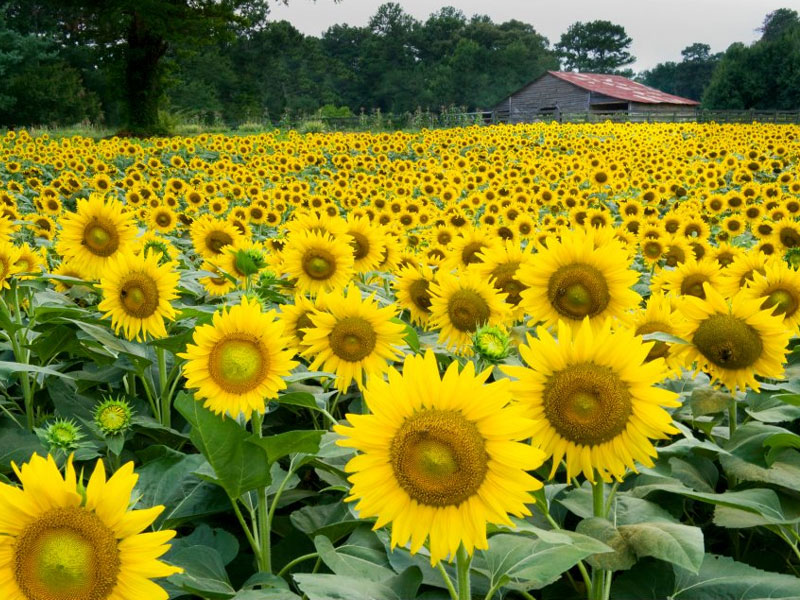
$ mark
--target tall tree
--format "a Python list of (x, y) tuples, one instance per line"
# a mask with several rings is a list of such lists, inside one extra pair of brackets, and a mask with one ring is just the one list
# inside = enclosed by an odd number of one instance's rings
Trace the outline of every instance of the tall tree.
[(660, 63), (653, 68), (640, 74), (638, 79), (647, 85), (666, 92), (696, 100), (700, 100), (713, 75), (714, 70), (720, 59), (720, 54), (711, 54), (709, 45), (702, 43), (695, 43), (685, 48), (681, 52), (683, 59), (680, 63), (670, 62)]
[(779, 38), (782, 34), (799, 25), (800, 25), (800, 15), (794, 10), (786, 8), (781, 8), (767, 14), (762, 25), (758, 30), (762, 33), (762, 40), (773, 41)]
[(158, 112), (164, 89), (164, 59), (171, 46), (201, 45), (230, 32), (232, 27), (262, 27), (269, 11), (269, 0), (13, 0), (9, 10), (21, 21), (31, 12), (44, 14), (55, 24), (62, 44), (66, 47), (78, 39), (82, 44), (94, 46), (101, 55), (120, 51), (123, 68), (123, 85), (128, 127), (133, 133), (151, 133), (158, 130)]
[(605, 20), (596, 20), (589, 22), (577, 22), (571, 25), (555, 46), (555, 50), (563, 60), (564, 68), (571, 71), (603, 73), (616, 73), (620, 68), (635, 62), (635, 57), (630, 54), (629, 50), (632, 40), (626, 33), (623, 27)]

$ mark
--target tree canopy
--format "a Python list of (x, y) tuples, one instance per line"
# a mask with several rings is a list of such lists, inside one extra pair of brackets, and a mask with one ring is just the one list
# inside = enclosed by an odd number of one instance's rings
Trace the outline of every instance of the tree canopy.
[[(628, 52), (633, 40), (628, 36), (623, 27), (606, 20), (596, 20), (588, 22), (577, 22), (571, 25), (555, 46), (555, 50), (563, 60), (564, 68), (571, 71), (599, 73), (619, 73), (620, 68), (635, 62), (635, 57)], [(625, 71), (620, 74), (629, 74), (631, 71)]]

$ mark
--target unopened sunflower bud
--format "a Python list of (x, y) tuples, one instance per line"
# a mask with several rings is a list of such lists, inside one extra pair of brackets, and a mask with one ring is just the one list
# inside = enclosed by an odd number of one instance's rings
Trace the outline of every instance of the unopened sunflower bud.
[(107, 398), (95, 408), (94, 415), (94, 422), (104, 435), (115, 435), (123, 432), (131, 426), (132, 411), (126, 400), (120, 399)]
[(473, 337), (474, 348), (477, 354), (484, 359), (490, 362), (498, 362), (505, 358), (509, 355), (511, 342), (509, 334), (501, 328), (496, 326), (483, 326), (478, 328)]

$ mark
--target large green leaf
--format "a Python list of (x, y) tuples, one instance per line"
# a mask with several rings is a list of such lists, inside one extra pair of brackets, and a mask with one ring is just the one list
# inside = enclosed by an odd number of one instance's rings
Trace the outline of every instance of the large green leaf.
[(33, 454), (37, 453), (43, 456), (47, 453), (36, 435), (27, 431), (21, 429), (11, 422), (4, 419), (0, 424), (0, 472), (7, 473), (11, 471), (11, 461), (19, 466), (24, 462), (28, 462)]
[(215, 482), (222, 486), (231, 498), (236, 498), (246, 492), (269, 484), (271, 480), (269, 464), (262, 450), (246, 441), (252, 436), (233, 419), (217, 416), (188, 394), (182, 392), (175, 401), (175, 407), (192, 426), (190, 438), (194, 444), (206, 458), (215, 475)]
[(567, 531), (559, 531), (564, 537), (562, 543), (557, 543), (527, 536), (511, 534), (500, 534), (492, 536), (489, 541), (489, 549), (482, 553), (486, 561), (487, 577), (493, 582), (497, 582), (500, 578), (507, 577), (506, 587), (525, 590), (541, 588), (557, 580), (562, 574), (580, 561), (591, 555), (611, 551), (607, 545), (591, 537)]
[(302, 591), (306, 594), (309, 600), (407, 600), (407, 598), (402, 598), (386, 584), (372, 581), (365, 579), (340, 575), (314, 574), (295, 574), (293, 577)]
[(651, 556), (655, 558), (676, 564), (695, 573), (699, 571), (704, 555), (704, 543), (703, 534), (700, 528), (677, 523), (659, 521), (620, 526), (619, 531), (629, 547), (633, 550), (638, 557)]
[(254, 444), (263, 449), (270, 463), (277, 461), (281, 457), (297, 453), (314, 454), (318, 451), (321, 439), (324, 432), (320, 430), (301, 430), (286, 432), (261, 438), (254, 436), (248, 439), (249, 443)]
[(764, 571), (723, 556), (705, 555), (702, 565), (698, 573), (694, 574), (682, 569), (676, 569), (674, 589), (669, 598), (675, 600), (766, 600), (800, 600), (800, 579), (793, 576)]
[(186, 592), (211, 600), (224, 600), (233, 597), (236, 593), (230, 582), (222, 559), (216, 549), (208, 546), (195, 545), (182, 547), (168, 553), (165, 558), (171, 563), (183, 568), (184, 572), (170, 577), (169, 582)]
[(385, 566), (368, 559), (364, 553), (352, 552), (355, 547), (351, 547), (351, 553), (346, 553), (342, 547), (336, 549), (329, 539), (323, 536), (316, 536), (313, 541), (320, 558), (334, 574), (352, 577), (363, 578), (376, 582), (385, 582), (394, 577), (395, 572)]

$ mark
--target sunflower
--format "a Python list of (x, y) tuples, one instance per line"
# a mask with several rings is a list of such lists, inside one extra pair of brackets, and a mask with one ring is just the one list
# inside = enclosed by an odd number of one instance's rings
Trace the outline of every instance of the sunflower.
[(431, 312), (431, 295), (430, 288), (434, 280), (433, 270), (426, 266), (415, 267), (409, 266), (401, 269), (393, 283), (398, 304), (404, 309), (408, 310), (412, 322), (424, 327), (428, 323)]
[(175, 268), (175, 263), (159, 264), (160, 255), (151, 252), (144, 254), (123, 253), (108, 265), (100, 279), (100, 288), (104, 297), (97, 309), (104, 312), (103, 318), (111, 317), (112, 327), (117, 335), (122, 328), (126, 338), (130, 340), (146, 339), (148, 334), (154, 338), (166, 337), (164, 319), (173, 320), (176, 312), (169, 302), (178, 296), (176, 289), (179, 281), (179, 275)]
[(196, 252), (203, 258), (213, 260), (223, 253), (225, 246), (233, 245), (242, 241), (243, 237), (237, 228), (230, 222), (217, 219), (211, 215), (204, 215), (193, 222), (190, 229), (191, 238)]
[(112, 199), (107, 201), (100, 195), (94, 194), (88, 199), (82, 199), (78, 201), (76, 212), (67, 214), (61, 218), (62, 229), (56, 248), (63, 258), (71, 262), (89, 278), (99, 278), (112, 258), (119, 252), (124, 252), (130, 249), (136, 236), (136, 228), (132, 214), (123, 212), (123, 205)]
[(292, 303), (282, 304), (280, 307), (280, 314), (279, 318), (283, 324), (285, 332), (290, 336), (291, 341), (290, 348), (294, 349), (298, 354), (309, 347), (304, 341), (306, 328), (312, 328), (314, 325), (310, 317), (317, 310), (325, 310), (324, 294), (318, 295), (313, 301), (301, 294), (296, 294)]
[(725, 269), (722, 273), (717, 290), (724, 296), (731, 297), (741, 289), (746, 287), (753, 281), (755, 273), (759, 273), (764, 274), (768, 263), (775, 260), (760, 252), (751, 251), (739, 254), (734, 259)]
[(785, 326), (795, 332), (800, 324), (800, 272), (788, 267), (783, 261), (772, 261), (764, 266), (763, 273), (756, 270), (753, 274), (753, 280), (743, 292), (744, 297), (754, 299), (763, 299), (761, 309), (772, 309), (773, 314), (782, 316)]
[(179, 256), (179, 251), (167, 238), (153, 231), (147, 231), (136, 239), (136, 246), (134, 250), (136, 254), (151, 252), (159, 254), (159, 263), (172, 262), (176, 262)]
[(374, 530), (391, 523), (391, 547), (410, 545), (410, 553), (416, 553), (428, 538), (432, 565), (454, 555), (461, 544), (470, 556), (475, 548), (487, 550), (486, 523), (512, 526), (508, 514), (521, 517), (531, 514), (526, 505), (535, 502), (530, 492), (541, 488), (542, 484), (526, 472), (541, 466), (544, 453), (520, 441), (528, 437), (533, 423), (524, 416), (525, 406), (512, 403), (507, 379), (487, 384), (491, 369), (476, 374), (470, 362), (460, 371), (454, 360), (441, 378), (434, 354), (429, 350), (424, 357), (407, 355), (401, 374), (393, 368), (389, 370), (387, 383), (381, 378), (371, 379), (363, 395), (371, 414), (347, 416), (351, 426), (337, 425), (334, 430), (345, 438), (337, 444), (362, 451), (345, 465), (352, 487), (347, 501), (357, 501), (355, 508), (362, 518), (377, 517)]
[(350, 281), (353, 275), (353, 264), (354, 258), (352, 249), (342, 236), (337, 239), (325, 233), (317, 233), (310, 231), (303, 231), (291, 235), (282, 253), (283, 261), (283, 272), (296, 281), (297, 292), (316, 294), (329, 291), (343, 289)]
[(518, 278), (519, 269), (524, 264), (534, 264), (534, 259), (529, 246), (522, 250), (516, 243), (506, 242), (503, 246), (495, 245), (483, 249), (479, 254), (480, 261), (473, 266), (484, 278), (491, 281), (495, 288), (502, 293), (506, 293), (506, 302), (509, 306), (512, 319), (516, 321), (523, 317), (524, 311), (521, 294), (527, 287)]
[(222, 296), (227, 294), (237, 287), (235, 280), (232, 275), (230, 277), (226, 277), (222, 269), (209, 261), (205, 261), (202, 265), (201, 270), (213, 274), (199, 279), (199, 283), (203, 286), (207, 293), (212, 296)]
[(528, 366), (503, 366), (502, 371), (518, 380), (512, 383), (512, 396), (529, 409), (537, 423), (531, 432), (533, 445), (553, 458), (550, 477), (554, 476), (562, 460), (566, 460), (567, 479), (571, 479), (582, 471), (587, 480), (595, 481), (595, 470), (604, 481), (623, 478), (627, 467), (636, 472), (635, 461), (652, 468), (656, 453), (650, 438), (661, 439), (678, 432), (664, 407), (679, 407), (678, 394), (654, 386), (667, 375), (663, 358), (647, 359), (654, 347), (654, 342), (643, 342), (632, 329), (623, 327), (612, 330), (610, 318), (597, 328), (586, 317), (578, 328), (559, 320), (557, 340), (543, 326), (537, 329), (538, 340), (528, 335), (528, 345), (520, 345), (520, 355)]
[(4, 241), (0, 241), (0, 290), (9, 288), (9, 281), (12, 276), (21, 271), (21, 268), (18, 263), (20, 254), (20, 249), (9, 242)]
[(304, 330), (303, 344), (309, 346), (301, 355), (313, 357), (310, 369), (321, 369), (337, 374), (336, 386), (341, 391), (346, 391), (353, 379), (361, 389), (364, 375), (368, 377), (384, 373), (388, 368), (387, 361), (395, 361), (401, 354), (397, 347), (403, 344), (404, 325), (394, 321), (396, 311), (394, 304), (380, 309), (372, 297), (363, 300), (357, 287), (353, 286), (340, 294), (331, 294), (325, 297), (325, 310), (309, 314), (313, 326)]
[(703, 371), (709, 374), (713, 382), (719, 381), (732, 392), (749, 387), (757, 391), (760, 386), (755, 376), (778, 378), (782, 377), (786, 349), (791, 333), (780, 314), (773, 314), (773, 308), (762, 309), (763, 298), (754, 299), (739, 291), (729, 302), (706, 282), (704, 299), (688, 297), (679, 307), (684, 318), (679, 322), (678, 335), (689, 342), (678, 349), (687, 367), (696, 364), (696, 371)]
[(549, 326), (554, 326), (561, 319), (577, 327), (587, 315), (593, 324), (602, 322), (608, 317), (623, 318), (626, 312), (639, 304), (640, 296), (630, 288), (638, 281), (639, 274), (631, 269), (628, 251), (611, 236), (599, 244), (596, 236), (608, 235), (602, 231), (576, 230), (564, 232), (560, 240), (549, 241), (547, 247), (541, 249), (532, 263), (523, 265), (517, 273), (517, 279), (529, 288), (521, 292), (522, 302), (527, 314)]
[[(636, 335), (645, 335), (653, 333), (664, 333), (674, 335), (676, 331), (679, 316), (674, 309), (671, 298), (660, 292), (653, 294), (648, 298), (645, 309), (640, 309), (632, 316), (631, 325)], [(672, 371), (680, 373), (681, 360), (675, 357), (675, 351), (670, 343), (662, 341), (656, 341), (646, 357), (646, 362), (659, 358), (663, 358)]]
[[(86, 279), (84, 275), (68, 261), (62, 261), (58, 267), (52, 271), (53, 275), (64, 277), (68, 277), (82, 280)], [(57, 279), (53, 279), (54, 287), (56, 291), (64, 293), (70, 290), (75, 285), (74, 282), (61, 280)]]
[(212, 324), (201, 325), (194, 330), (193, 344), (188, 345), (186, 352), (177, 355), (187, 360), (183, 370), (187, 380), (186, 386), (195, 390), (196, 399), (205, 399), (204, 406), (219, 415), (228, 414), (235, 418), (241, 413), (248, 421), (253, 411), (265, 412), (265, 400), (276, 398), (279, 391), (287, 387), (283, 379), (297, 364), (292, 358), (293, 353), (284, 349), (291, 343), (285, 338), (282, 324), (278, 321), (274, 310), (263, 313), (259, 302), (243, 297), (240, 304), (215, 313)]
[(700, 260), (688, 260), (670, 271), (662, 271), (662, 278), (664, 289), (675, 296), (693, 296), (704, 299), (704, 284), (708, 283), (712, 287), (717, 288), (722, 284), (721, 269), (713, 258), (704, 258)]
[(19, 276), (20, 279), (32, 279), (41, 274), (47, 265), (47, 260), (44, 252), (44, 248), (40, 248), (36, 250), (26, 243), (19, 245), (19, 255), (15, 265), (18, 269), (20, 273), (25, 273), (29, 275)]
[(0, 596), (6, 600), (166, 600), (168, 593), (151, 580), (182, 571), (157, 559), (169, 549), (168, 541), (176, 534), (171, 529), (141, 534), (162, 512), (163, 506), (140, 510), (128, 510), (132, 492), (138, 478), (130, 461), (122, 467), (107, 481), (103, 464), (99, 459), (85, 488), (78, 482), (71, 458), (66, 464), (63, 478), (53, 457), (43, 458), (35, 454), (20, 468), (12, 464), (23, 488), (0, 483), (0, 583)]
[(483, 258), (483, 252), (497, 247), (496, 237), (492, 235), (487, 231), (476, 228), (465, 229), (453, 239), (447, 257), (441, 266), (444, 270), (449, 271), (467, 268), (482, 262)]
[(482, 325), (502, 325), (508, 320), (510, 312), (509, 305), (505, 302), (506, 294), (500, 292), (475, 270), (469, 269), (453, 274), (440, 271), (435, 282), (431, 286), (431, 313), (430, 326), (440, 330), (439, 341), (456, 352), (469, 353), (473, 333)]
[(147, 221), (148, 226), (162, 233), (169, 233), (174, 230), (177, 222), (177, 217), (174, 211), (169, 206), (160, 206), (149, 211)]
[(375, 269), (382, 259), (382, 252), (384, 248), (383, 233), (365, 217), (351, 217), (347, 221), (345, 233), (351, 237), (350, 244), (352, 248), (354, 262), (353, 267), (356, 273), (365, 273)]

